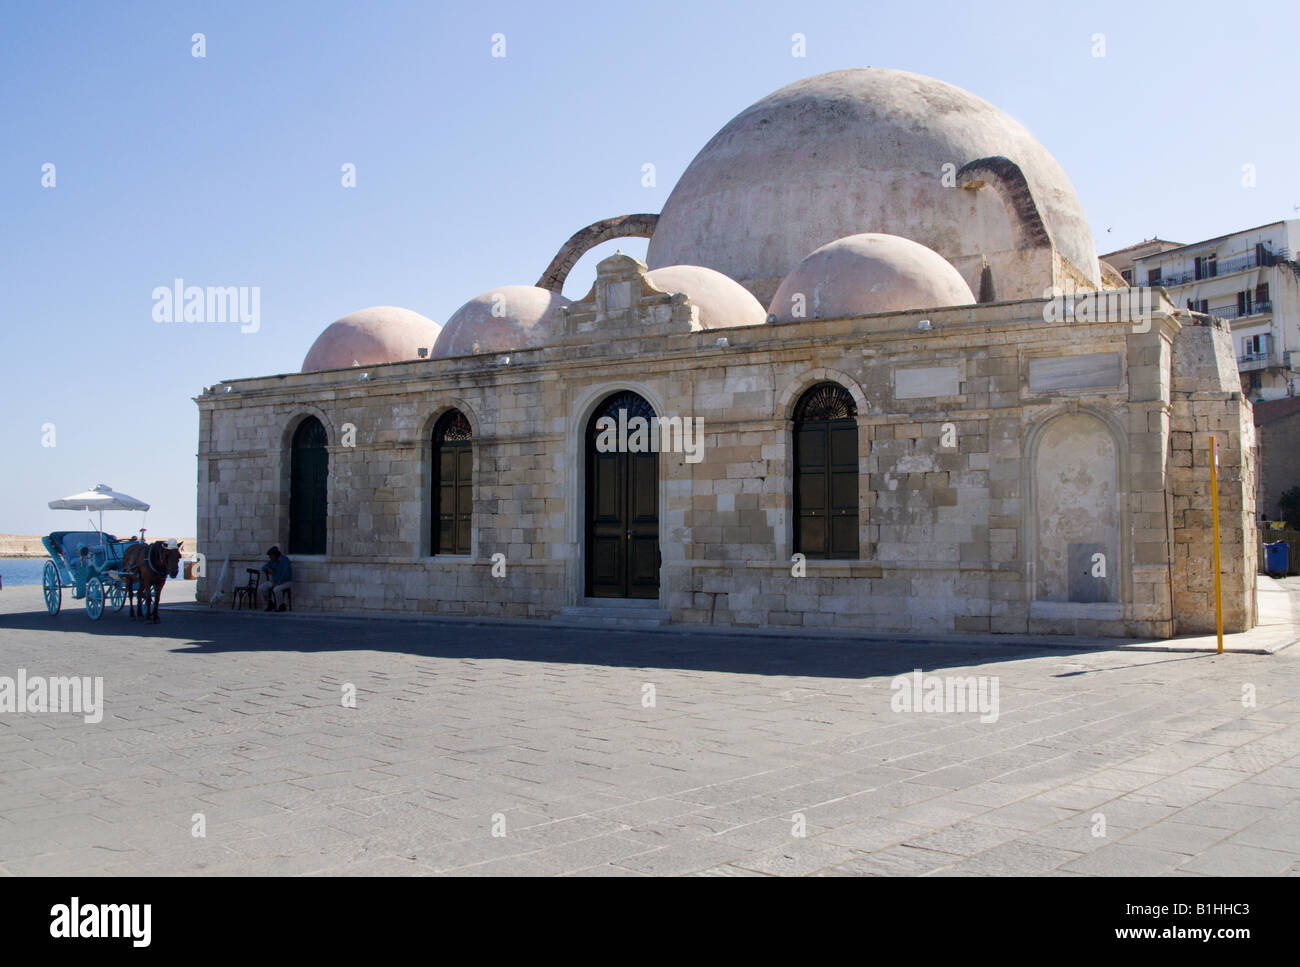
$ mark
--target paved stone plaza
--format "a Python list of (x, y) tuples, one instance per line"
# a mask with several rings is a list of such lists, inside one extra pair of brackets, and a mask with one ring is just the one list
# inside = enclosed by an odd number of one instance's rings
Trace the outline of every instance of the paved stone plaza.
[[(51, 619), (33, 587), (0, 591), (0, 676), (103, 676), (105, 712), (97, 725), (74, 713), (0, 713), (0, 872), (15, 874), (411, 874), (1280, 875), (1300, 873), (1300, 647), (1268, 655), (1059, 650), (1023, 643), (908, 643), (560, 628), (549, 625), (390, 620), (174, 609), (192, 587), (179, 584), (161, 626), (143, 627), (113, 613), (92, 624), (76, 602)], [(986, 676), (997, 685), (998, 714), (893, 711), (891, 680), (919, 668), (928, 676)], [(348, 684), (356, 686), (356, 708), (343, 707)]]

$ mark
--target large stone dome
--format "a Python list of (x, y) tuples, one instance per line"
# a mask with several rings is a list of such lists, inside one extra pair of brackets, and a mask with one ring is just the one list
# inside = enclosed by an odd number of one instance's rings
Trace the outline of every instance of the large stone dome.
[(812, 252), (782, 281), (769, 310), (779, 323), (817, 318), (833, 318), (973, 304), (976, 300), (970, 288), (955, 268), (936, 252), (910, 240), (890, 235), (866, 233), (836, 240)]
[(420, 348), (431, 348), (439, 338), (441, 326), (424, 316), (407, 309), (389, 306), (377, 306), (356, 311), (339, 319), (326, 328), (314, 342), (304, 360), (301, 371), (308, 372), (344, 368), (356, 365), (366, 366), (415, 359)]
[(479, 353), (504, 352), (541, 346), (548, 340), (552, 320), (560, 308), (573, 303), (560, 294), (540, 287), (524, 285), (506, 285), (487, 291), (472, 299), (454, 313), (443, 328), (432, 354), (435, 358), (471, 355)]
[(699, 326), (705, 330), (762, 324), (766, 322), (766, 312), (752, 294), (737, 282), (714, 270), (694, 265), (674, 265), (653, 270), (647, 273), (647, 281), (659, 291), (674, 293), (684, 293), (699, 310)]
[(684, 263), (711, 267), (739, 281), (765, 301), (801, 258), (834, 239), (866, 232), (887, 233), (911, 239), (935, 250), (955, 266), (975, 289), (984, 259), (994, 252), (1009, 253), (996, 267), (999, 298), (1038, 296), (1053, 279), (1012, 279), (1021, 264), (1014, 256), (1019, 236), (1006, 202), (995, 190), (968, 191), (954, 186), (953, 175), (966, 163), (1003, 156), (1020, 168), (1056, 250), (1088, 281), (1100, 281), (1095, 246), (1078, 197), (1064, 172), (1047, 151), (1015, 120), (979, 97), (941, 81), (908, 72), (873, 68), (836, 71), (798, 81), (757, 102), (723, 127), (691, 162), (666, 202), (648, 247), (647, 262), (651, 268)]

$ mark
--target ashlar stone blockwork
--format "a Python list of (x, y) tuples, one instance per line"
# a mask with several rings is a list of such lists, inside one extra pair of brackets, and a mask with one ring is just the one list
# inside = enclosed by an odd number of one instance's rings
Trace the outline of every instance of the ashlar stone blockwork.
[[(1210, 436), (1219, 438), (1225, 629), (1239, 631), (1254, 624), (1253, 425), (1222, 324), (1159, 302), (1149, 322), (1053, 320), (1036, 299), (874, 316), (700, 331), (689, 297), (654, 290), (640, 261), (619, 254), (601, 262), (592, 297), (567, 308), (549, 346), (502, 355), (472, 356), (224, 382), (199, 395), (199, 535), (210, 564), (198, 594), (206, 599), (226, 557), (235, 575), (260, 563), (265, 546), (288, 541), (288, 440), (309, 413), (322, 421), (330, 441), (326, 554), (295, 558), (296, 608), (375, 609), (437, 614), (545, 617), (583, 601), (586, 558), (586, 426), (597, 406), (611, 393), (632, 389), (662, 416), (700, 421), (702, 447), (696, 452), (662, 452), (659, 459), (660, 605), (672, 622), (740, 626), (841, 627), (887, 632), (1031, 632), (1165, 637), (1213, 627), (1208, 459)], [(804, 390), (826, 380), (844, 386), (857, 405), (858, 556), (851, 560), (799, 560), (794, 545), (794, 409)], [(473, 434), (472, 553), (431, 556), (433, 426), (452, 407), (465, 414)]]

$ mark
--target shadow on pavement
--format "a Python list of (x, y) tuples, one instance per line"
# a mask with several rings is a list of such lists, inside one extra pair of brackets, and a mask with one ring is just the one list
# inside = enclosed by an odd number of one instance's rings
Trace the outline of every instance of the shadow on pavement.
[(132, 641), (155, 639), (177, 656), (292, 651), (306, 654), (351, 651), (391, 652), (438, 659), (507, 660), (633, 668), (661, 668), (742, 674), (831, 678), (872, 678), (939, 669), (1051, 656), (1064, 660), (1090, 651), (983, 640), (965, 642), (855, 638), (778, 637), (770, 635), (663, 633), (554, 626), (539, 620), (535, 624), (424, 620), (390, 620), (307, 615), (171, 609), (164, 605), (159, 626), (130, 621), (125, 613), (107, 613), (98, 621), (90, 621), (82, 610), (52, 617), (42, 611), (0, 613), (0, 631), (42, 634), (72, 633)]

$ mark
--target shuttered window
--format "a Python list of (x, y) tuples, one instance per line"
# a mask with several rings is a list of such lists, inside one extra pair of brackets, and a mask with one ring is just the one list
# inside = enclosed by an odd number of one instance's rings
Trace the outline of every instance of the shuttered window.
[(794, 417), (794, 548), (808, 558), (829, 559), (857, 559), (859, 555), (858, 530), (858, 446), (856, 408), (851, 395), (842, 387), (833, 383), (821, 383), (807, 391), (796, 406)]
[(472, 492), (472, 430), (466, 417), (459, 410), (451, 410), (442, 416), (435, 426), (433, 437), (432, 537), (431, 544), (433, 554), (471, 554)]

